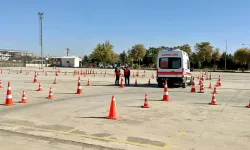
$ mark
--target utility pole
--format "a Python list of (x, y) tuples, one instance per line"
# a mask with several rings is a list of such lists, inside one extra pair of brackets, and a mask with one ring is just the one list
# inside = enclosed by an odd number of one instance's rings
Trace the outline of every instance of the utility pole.
[(227, 56), (227, 40), (225, 40), (226, 44), (225, 57), (225, 70), (226, 72), (226, 68)]
[(66, 48), (67, 54), (68, 57), (69, 55), (70, 49), (68, 48)]
[(41, 55), (41, 64), (43, 69), (43, 33), (42, 35), (43, 31), (43, 30), (42, 26), (43, 28), (42, 24), (43, 16), (43, 12), (39, 12), (38, 15), (40, 22), (40, 41)]

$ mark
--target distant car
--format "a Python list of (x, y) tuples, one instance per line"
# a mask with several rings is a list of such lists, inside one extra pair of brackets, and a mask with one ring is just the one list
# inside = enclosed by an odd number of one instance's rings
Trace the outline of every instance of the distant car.
[(122, 65), (121, 64), (120, 68), (123, 69), (126, 67)]

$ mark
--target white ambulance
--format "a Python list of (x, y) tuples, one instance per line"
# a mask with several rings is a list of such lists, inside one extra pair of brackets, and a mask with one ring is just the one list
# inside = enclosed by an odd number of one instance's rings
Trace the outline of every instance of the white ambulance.
[(157, 77), (156, 77), (158, 84), (158, 86), (162, 86), (164, 83), (166, 79), (168, 84), (169, 85), (176, 85), (176, 84), (184, 88), (186, 88), (186, 85), (191, 83), (190, 63), (189, 58), (186, 52), (183, 51), (178, 49), (172, 50), (174, 49), (165, 49), (167, 50), (162, 50), (158, 52), (157, 65)]

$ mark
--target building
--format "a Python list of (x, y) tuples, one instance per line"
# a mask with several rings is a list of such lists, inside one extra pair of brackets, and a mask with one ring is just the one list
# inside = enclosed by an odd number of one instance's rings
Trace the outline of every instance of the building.
[(6, 61), (10, 59), (11, 58), (19, 58), (23, 56), (31, 56), (32, 58), (33, 54), (33, 53), (27, 51), (15, 50), (4, 49), (0, 49), (0, 61)]
[(80, 67), (81, 65), (82, 59), (78, 57), (74, 56), (65, 56), (63, 57), (50, 57), (49, 60), (50, 64), (54, 66), (63, 67)]

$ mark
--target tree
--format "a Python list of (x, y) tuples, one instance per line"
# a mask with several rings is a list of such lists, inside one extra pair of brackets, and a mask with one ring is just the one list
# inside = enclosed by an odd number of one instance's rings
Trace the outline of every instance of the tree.
[(131, 56), (133, 59), (138, 61), (139, 63), (139, 67), (140, 65), (140, 61), (146, 54), (146, 50), (144, 46), (145, 45), (139, 44), (137, 44), (133, 46), (131, 50)]
[(125, 51), (124, 50), (121, 54), (120, 52), (119, 58), (120, 56), (120, 60), (123, 65), (125, 64), (127, 59), (127, 55)]
[(195, 50), (199, 60), (203, 65), (205, 61), (210, 62), (212, 58), (213, 46), (211, 46), (209, 42), (200, 42), (202, 43), (197, 43), (195, 46)]
[(250, 49), (246, 48), (242, 48), (238, 49), (234, 54), (234, 57), (237, 63), (238, 61), (239, 65), (240, 63), (242, 67), (242, 72), (244, 72), (244, 65), (245, 65), (249, 64), (250, 60), (249, 62), (249, 57)]
[(86, 55), (84, 55), (83, 59), (83, 63), (87, 63), (89, 60), (88, 56)]
[(179, 49), (187, 53), (190, 58), (191, 55), (191, 51), (192, 53), (190, 45), (186, 44), (185, 44), (181, 46), (179, 46)]
[(116, 56), (113, 50), (113, 46), (114, 47), (109, 41), (105, 41), (107, 42), (101, 44), (99, 43), (94, 50), (90, 56), (90, 58), (96, 60), (94, 61), (100, 62), (106, 64), (104, 63), (109, 63), (114, 62), (115, 56)]

